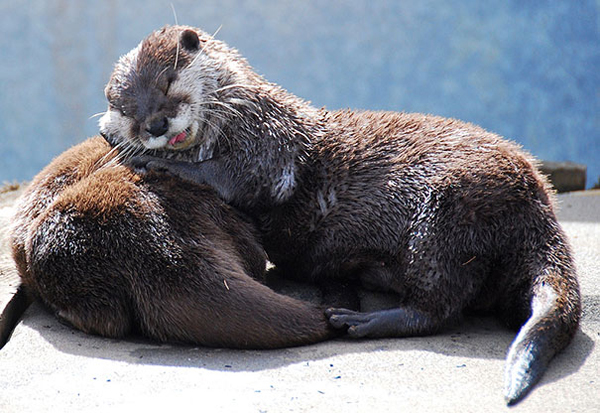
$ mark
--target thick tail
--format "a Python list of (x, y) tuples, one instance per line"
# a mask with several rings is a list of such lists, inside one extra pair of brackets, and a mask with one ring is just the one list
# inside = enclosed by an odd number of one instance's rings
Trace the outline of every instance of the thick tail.
[[(555, 269), (545, 271), (543, 276), (533, 283), (531, 305), (531, 315), (527, 322), (523, 325), (509, 350), (506, 362), (505, 377), (505, 397), (508, 405), (512, 405), (520, 401), (540, 379), (546, 369), (549, 362), (554, 356), (568, 345), (575, 333), (580, 319), (581, 309), (579, 290), (572, 265), (568, 265), (561, 270)], [(566, 261), (570, 263), (570, 256), (566, 256)]]

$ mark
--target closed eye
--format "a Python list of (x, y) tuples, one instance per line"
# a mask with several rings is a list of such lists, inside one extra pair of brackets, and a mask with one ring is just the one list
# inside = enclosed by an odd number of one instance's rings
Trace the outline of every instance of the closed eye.
[(166, 86), (164, 90), (165, 97), (166, 96), (167, 96), (170, 89), (171, 85), (174, 81), (176, 78), (176, 74), (173, 72), (171, 71), (166, 74), (166, 79), (165, 77), (166, 82)]
[(167, 97), (171, 84), (176, 77), (172, 70), (168, 67), (166, 67), (156, 76), (155, 81), (155, 87), (159, 90)]

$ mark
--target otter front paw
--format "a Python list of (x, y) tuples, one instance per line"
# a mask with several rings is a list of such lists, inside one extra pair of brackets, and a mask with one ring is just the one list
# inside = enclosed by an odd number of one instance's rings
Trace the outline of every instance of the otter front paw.
[(152, 171), (160, 173), (164, 173), (195, 184), (207, 184), (203, 168), (207, 162), (190, 162), (153, 157), (145, 155), (132, 157), (128, 164), (138, 169), (143, 173)]
[(187, 162), (178, 161), (153, 157), (145, 155), (135, 156), (129, 160), (128, 164), (134, 168), (136, 172), (144, 174), (151, 171), (170, 175), (181, 179), (194, 181), (189, 177), (193, 175), (194, 164)]
[(132, 167), (138, 172), (145, 173), (150, 171), (165, 172), (169, 171), (168, 165), (167, 165), (170, 161), (159, 158), (154, 157), (145, 155), (139, 155), (131, 158), (126, 162), (128, 166)]

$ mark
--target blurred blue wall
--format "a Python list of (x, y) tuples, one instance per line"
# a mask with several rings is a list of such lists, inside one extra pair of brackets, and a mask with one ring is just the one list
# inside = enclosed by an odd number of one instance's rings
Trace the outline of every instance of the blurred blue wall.
[(155, 28), (174, 23), (171, 2), (180, 23), (200, 27), (211, 33), (223, 26), (216, 36), (239, 49), (260, 74), (319, 106), (427, 112), (470, 121), (516, 141), (541, 159), (576, 161), (588, 165), (588, 187), (600, 177), (600, 0), (580, 0), (483, 2), (479, 0), (363, 1), (305, 1), (180, 0), (165, 1), (125, 0), (92, 1), (46, 0), (15, 1), (0, 0), (0, 182), (29, 179), (61, 151), (97, 132), (97, 119), (89, 117), (106, 109), (103, 91), (115, 61)]

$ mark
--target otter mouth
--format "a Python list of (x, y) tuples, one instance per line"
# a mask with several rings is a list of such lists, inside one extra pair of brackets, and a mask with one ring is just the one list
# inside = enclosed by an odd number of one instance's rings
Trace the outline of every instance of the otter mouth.
[(168, 142), (169, 145), (174, 146), (181, 143), (186, 141), (187, 137), (187, 132), (184, 131), (172, 137)]
[(184, 149), (188, 147), (193, 143), (194, 139), (194, 134), (186, 130), (185, 130), (170, 138), (165, 146), (170, 149)]

